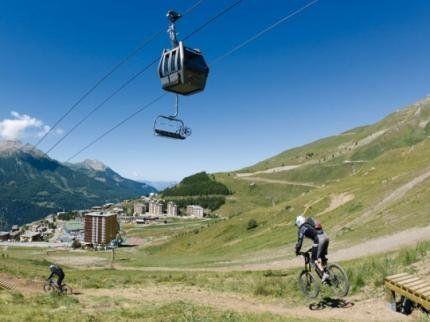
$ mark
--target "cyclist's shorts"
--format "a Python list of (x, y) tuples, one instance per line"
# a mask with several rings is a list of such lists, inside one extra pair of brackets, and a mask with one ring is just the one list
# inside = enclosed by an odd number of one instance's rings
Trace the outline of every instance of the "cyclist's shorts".
[(329, 240), (328, 236), (324, 233), (318, 235), (318, 241), (319, 239), (317, 254), (317, 258), (325, 259), (325, 258), (327, 254), (329, 244)]

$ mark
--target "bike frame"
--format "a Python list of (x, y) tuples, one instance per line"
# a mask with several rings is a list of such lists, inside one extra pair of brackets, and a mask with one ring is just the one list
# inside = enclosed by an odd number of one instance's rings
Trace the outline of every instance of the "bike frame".
[[(311, 257), (310, 253), (312, 252), (312, 248), (311, 248), (304, 252), (299, 253), (304, 257), (305, 261), (305, 269), (310, 272), (312, 271), (312, 266), (313, 266), (311, 262)], [(316, 264), (315, 266), (315, 271), (321, 279), (322, 277), (323, 272), (321, 272), (317, 266)], [(326, 260), (323, 264), (324, 268), (326, 266), (327, 262)]]

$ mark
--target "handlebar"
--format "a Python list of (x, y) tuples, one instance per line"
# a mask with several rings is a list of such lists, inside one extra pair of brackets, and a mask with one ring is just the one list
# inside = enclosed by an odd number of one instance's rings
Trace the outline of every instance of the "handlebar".
[(312, 251), (312, 248), (310, 248), (304, 252), (298, 252), (298, 254), (307, 257), (305, 256), (309, 256)]

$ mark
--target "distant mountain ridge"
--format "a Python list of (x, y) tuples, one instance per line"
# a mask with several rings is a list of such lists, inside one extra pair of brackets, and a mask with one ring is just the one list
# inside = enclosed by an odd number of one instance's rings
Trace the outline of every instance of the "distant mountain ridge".
[(18, 141), (6, 140), (8, 141), (0, 141), (0, 215), (4, 216), (9, 225), (16, 224), (21, 224), (38, 219), (50, 213), (65, 209), (68, 210), (85, 208), (108, 202), (118, 202), (124, 199), (132, 198), (158, 191), (153, 186), (124, 178), (107, 166), (96, 160), (86, 160), (80, 163), (62, 163), (52, 159), (41, 151), (28, 144), (23, 144)]
[(167, 188), (170, 188), (174, 186), (179, 182), (176, 181), (156, 181), (144, 180), (138, 182), (142, 182), (154, 187), (155, 188), (160, 191), (161, 191)]

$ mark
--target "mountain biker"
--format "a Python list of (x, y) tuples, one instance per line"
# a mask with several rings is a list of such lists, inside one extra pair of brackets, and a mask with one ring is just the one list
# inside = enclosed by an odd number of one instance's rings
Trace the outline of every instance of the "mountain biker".
[(329, 277), (323, 266), (323, 262), (326, 261), (326, 257), (329, 244), (329, 238), (324, 232), (320, 224), (315, 222), (311, 217), (306, 218), (302, 215), (298, 215), (296, 219), (295, 223), (298, 228), (298, 240), (295, 247), (296, 255), (299, 255), (303, 242), (304, 237), (310, 238), (313, 242), (312, 250), (311, 263), (315, 263), (318, 268), (323, 274), (322, 278), (322, 282), (325, 282)]
[(58, 265), (52, 264), (49, 267), (51, 273), (47, 280), (50, 280), (54, 275), (57, 276), (57, 283), (58, 287), (62, 292), (62, 281), (64, 280), (65, 276), (64, 271)]

